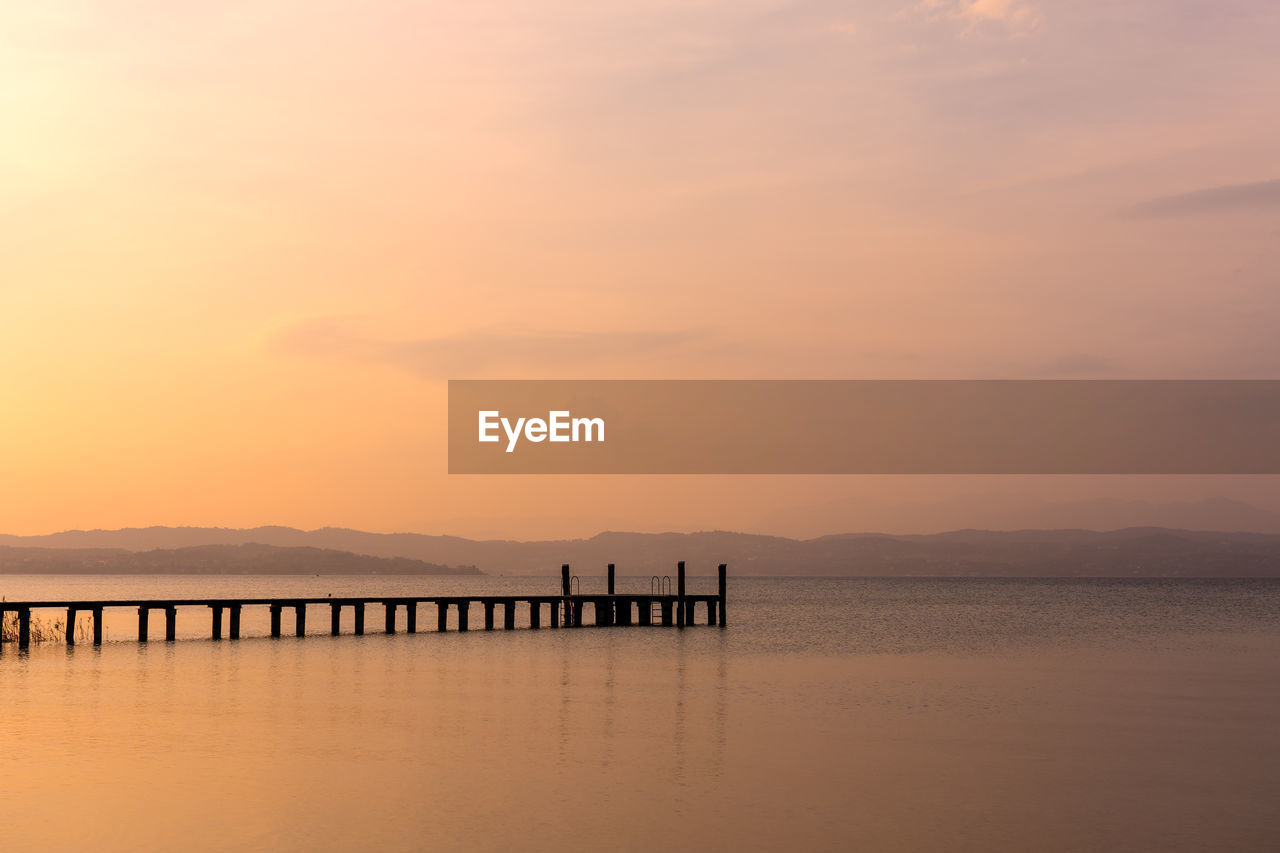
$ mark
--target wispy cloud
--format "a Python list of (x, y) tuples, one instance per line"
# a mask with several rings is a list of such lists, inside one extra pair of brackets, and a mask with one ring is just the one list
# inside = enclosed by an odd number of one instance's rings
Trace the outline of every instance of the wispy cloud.
[(1280, 179), (1221, 186), (1156, 198), (1131, 207), (1127, 213), (1142, 218), (1149, 218), (1194, 215), (1223, 211), (1280, 208)]
[(1040, 10), (1027, 0), (922, 0), (915, 8), (931, 20), (951, 19), (963, 22), (967, 31), (983, 25), (996, 25), (1011, 34), (1022, 35), (1035, 30), (1041, 22)]
[(698, 337), (690, 331), (662, 332), (614, 331), (588, 332), (546, 332), (483, 330), (453, 336), (399, 339), (382, 338), (364, 332), (342, 319), (320, 318), (285, 328), (272, 339), (270, 348), (279, 353), (377, 363), (397, 367), (424, 378), (434, 380), (492, 375), (499, 372), (524, 375), (532, 371), (577, 375), (583, 369), (630, 361), (673, 348)]

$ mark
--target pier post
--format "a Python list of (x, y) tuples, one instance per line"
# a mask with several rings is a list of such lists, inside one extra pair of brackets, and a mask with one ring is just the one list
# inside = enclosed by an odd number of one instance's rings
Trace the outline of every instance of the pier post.
[(504, 600), (504, 630), (513, 630), (515, 626), (515, 602), (511, 599)]
[(138, 642), (148, 642), (148, 629), (149, 609), (144, 605), (138, 607)]
[(277, 604), (269, 604), (270, 616), (270, 632), (272, 638), (279, 638), (281, 634), (281, 605)]
[(18, 608), (19, 634), (19, 649), (22, 650), (28, 649), (30, 645), (30, 625), (31, 619), (30, 608)]
[(484, 616), (484, 630), (491, 631), (494, 627), (494, 601), (490, 600), (483, 600)]
[(240, 639), (241, 604), (237, 603), (229, 606), (229, 639), (236, 640)]
[(443, 633), (447, 631), (447, 624), (448, 604), (446, 601), (436, 600), (438, 622), (437, 631)]
[(464, 632), (468, 630), (469, 607), (470, 601), (464, 599), (458, 603), (458, 630)]
[(306, 603), (299, 602), (295, 606), (295, 635), (299, 637), (305, 636), (306, 612)]
[(676, 615), (677, 627), (682, 628), (686, 625), (687, 616), (685, 594), (685, 561), (679, 561), (677, 568), (678, 573), (677, 586), (677, 611)]
[(359, 636), (364, 634), (364, 626), (365, 606), (364, 602), (357, 602), (353, 605), (355, 621), (354, 633)]
[(594, 610), (594, 624), (597, 626), (607, 626), (609, 622), (608, 604), (607, 606), (604, 599), (597, 598), (593, 600)]
[(573, 617), (573, 606), (571, 601), (570, 570), (569, 564), (562, 564), (562, 592), (564, 608), (564, 617), (565, 627), (573, 627), (575, 624)]
[(560, 628), (560, 617), (561, 601), (554, 601), (551, 603), (550, 616), (550, 628)]
[(212, 613), (211, 639), (215, 640), (222, 640), (223, 607), (219, 605), (210, 605)]
[(647, 598), (643, 598), (638, 601), (638, 624), (642, 626), (648, 626), (652, 624), (652, 600)]
[(176, 640), (176, 616), (177, 610), (175, 605), (168, 605), (165, 607), (166, 621), (166, 641), (171, 642)]
[(660, 611), (661, 623), (663, 626), (670, 627), (672, 623), (672, 602), (668, 599), (662, 599), (660, 602)]
[(338, 636), (340, 633), (341, 606), (342, 604), (335, 602), (330, 604), (331, 612), (331, 636)]
[(707, 601), (707, 624), (712, 626), (717, 624), (717, 599), (712, 599)]
[(413, 634), (417, 632), (416, 623), (418, 601), (411, 601), (406, 604), (406, 629), (407, 633)]
[(609, 563), (607, 569), (608, 574), (607, 579), (607, 591), (610, 596), (615, 595), (615, 564)]
[(75, 646), (75, 630), (78, 611), (73, 607), (67, 607), (65, 634), (65, 641), (68, 646)]
[(96, 607), (92, 609), (93, 617), (93, 641), (94, 645), (101, 645), (103, 634), (103, 618), (102, 620), (103, 611), (103, 607)]
[(536, 600), (530, 600), (530, 629), (540, 629), (541, 613), (541, 603)]
[(583, 617), (584, 602), (580, 599), (572, 602), (572, 612), (571, 627), (582, 627)]
[(396, 629), (395, 617), (397, 607), (395, 603), (389, 601), (384, 603), (385, 617), (385, 633), (390, 634), (396, 634)]
[(631, 602), (629, 599), (622, 599), (614, 598), (614, 621), (615, 625), (628, 626), (632, 624)]
[(727, 577), (727, 564), (720, 564), (718, 567), (718, 606), (718, 625), (725, 628), (726, 622)]

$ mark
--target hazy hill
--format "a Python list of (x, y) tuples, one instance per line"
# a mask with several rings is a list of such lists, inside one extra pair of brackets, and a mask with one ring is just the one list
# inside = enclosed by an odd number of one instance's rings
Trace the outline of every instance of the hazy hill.
[(37, 537), (0, 536), (0, 561), (4, 571), (123, 571), (465, 573), (477, 567), (486, 573), (554, 575), (566, 561), (582, 577), (604, 574), (606, 564), (613, 561), (622, 575), (672, 574), (676, 560), (686, 560), (693, 574), (711, 573), (718, 562), (728, 562), (735, 574), (760, 575), (1119, 577), (1280, 577), (1280, 534), (1207, 532), (1144, 527), (1102, 532), (1086, 530), (960, 531), (926, 535), (847, 534), (802, 540), (721, 531), (653, 534), (606, 532), (587, 539), (538, 541), (478, 540), (417, 534), (379, 534), (336, 528), (303, 531), (279, 526), (249, 529), (153, 528), (106, 531), (73, 531)]
[(1150, 501), (1103, 498), (1068, 501), (1049, 501), (1019, 493), (993, 493), (950, 497), (931, 502), (891, 503), (867, 496), (803, 505), (781, 506), (751, 527), (785, 532), (798, 538), (811, 538), (833, 530), (847, 529), (852, 518), (860, 529), (905, 534), (975, 528), (994, 530), (1061, 529), (1112, 530), (1133, 527), (1161, 527), (1175, 529), (1280, 533), (1280, 513), (1221, 496), (1189, 501)]
[(388, 574), (463, 575), (480, 573), (474, 566), (452, 567), (404, 557), (379, 557), (313, 547), (281, 547), (261, 544), (185, 546), (177, 549), (128, 550), (123, 548), (69, 548), (0, 546), (0, 573), (204, 574)]

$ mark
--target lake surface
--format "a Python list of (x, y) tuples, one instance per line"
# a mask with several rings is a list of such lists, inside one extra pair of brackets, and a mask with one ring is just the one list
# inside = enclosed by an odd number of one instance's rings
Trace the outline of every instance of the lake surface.
[[(729, 577), (729, 627), (476, 631), (439, 635), (433, 605), (422, 606), (417, 635), (383, 636), (381, 608), (369, 607), (366, 636), (329, 638), (327, 607), (309, 614), (310, 638), (269, 639), (266, 608), (245, 609), (244, 640), (210, 642), (208, 609), (180, 610), (177, 643), (137, 644), (134, 612), (109, 612), (103, 647), (38, 644), (24, 655), (8, 644), (0, 656), (0, 850), (128, 850), (718, 849), (1017, 850), (1275, 850), (1280, 841), (1280, 581), (1231, 581), (759, 579)], [(0, 576), (0, 593), (9, 599), (555, 593), (556, 578)], [(649, 579), (619, 578), (619, 591), (648, 591)], [(711, 592), (714, 578), (694, 577), (689, 592)], [(585, 578), (583, 592), (603, 589), (603, 578)], [(151, 636), (163, 637), (163, 619), (154, 614)]]

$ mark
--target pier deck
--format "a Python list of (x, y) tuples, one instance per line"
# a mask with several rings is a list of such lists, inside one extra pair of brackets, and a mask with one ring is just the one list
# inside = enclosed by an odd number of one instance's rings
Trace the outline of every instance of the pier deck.
[(384, 608), (384, 633), (397, 633), (396, 613), (404, 607), (406, 633), (416, 633), (419, 605), (435, 605), (438, 632), (447, 632), (450, 607), (456, 612), (456, 631), (468, 631), (472, 604), (481, 606), (484, 630), (495, 630), (495, 612), (501, 608), (503, 629), (514, 630), (517, 609), (527, 609), (529, 629), (541, 629), (544, 609), (549, 611), (549, 628), (578, 627), (586, 624), (586, 610), (591, 608), (591, 624), (602, 627), (655, 625), (681, 628), (694, 625), (696, 612), (703, 611), (704, 624), (725, 626), (726, 567), (720, 564), (718, 594), (685, 594), (684, 562), (680, 562), (676, 591), (645, 594), (619, 594), (614, 591), (614, 565), (608, 566), (608, 591), (603, 594), (572, 594), (569, 567), (563, 565), (561, 595), (463, 595), (324, 597), (278, 597), (80, 600), (0, 601), (0, 621), (10, 612), (17, 614), (19, 649), (30, 647), (31, 612), (41, 610), (66, 610), (66, 644), (75, 645), (77, 617), (82, 613), (92, 614), (92, 642), (96, 645), (103, 642), (103, 614), (106, 609), (137, 608), (139, 642), (149, 641), (149, 613), (161, 610), (165, 616), (165, 641), (176, 640), (176, 620), (178, 608), (207, 608), (211, 613), (211, 639), (223, 640), (225, 615), (227, 639), (239, 639), (242, 610), (246, 607), (268, 607), (272, 637), (282, 636), (282, 611), (293, 610), (295, 636), (305, 636), (307, 607), (330, 607), (329, 635), (339, 635), (342, 610), (349, 607), (354, 613), (354, 634), (365, 634), (365, 609), (368, 604)]

